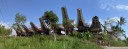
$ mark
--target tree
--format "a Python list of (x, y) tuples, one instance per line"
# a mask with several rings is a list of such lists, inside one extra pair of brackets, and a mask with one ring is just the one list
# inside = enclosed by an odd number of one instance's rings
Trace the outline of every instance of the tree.
[(55, 29), (56, 25), (57, 25), (58, 19), (57, 15), (52, 11), (46, 11), (42, 17), (42, 19), (44, 19), (48, 25), (49, 23), (51, 27), (53, 29)]
[(124, 26), (126, 22), (127, 23), (124, 17), (120, 17), (120, 20), (118, 21), (119, 29), (120, 27), (119, 32), (123, 34), (120, 34), (125, 37), (127, 36), (123, 33), (126, 32), (122, 29), (121, 28), (123, 24)]
[(47, 24), (50, 24), (50, 26), (53, 30), (54, 35), (55, 39), (54, 39), (56, 42), (55, 30), (56, 27), (57, 29), (57, 23), (59, 20), (56, 14), (52, 11), (46, 11), (42, 17), (42, 19), (46, 21)]
[(125, 32), (123, 28), (122, 30), (122, 25), (125, 25), (126, 21), (124, 17), (120, 17), (120, 20), (117, 20), (117, 24), (116, 25), (111, 27), (111, 28), (115, 33), (115, 34), (117, 37), (122, 36), (124, 36), (125, 38), (124, 32)]
[(127, 23), (124, 17), (120, 17), (120, 20), (118, 20), (118, 25), (120, 25), (120, 27), (126, 23)]
[(3, 35), (9, 35), (12, 31), (12, 29), (11, 28), (7, 28), (3, 25), (0, 25), (0, 34)]
[(122, 24), (123, 26), (126, 22), (125, 18), (124, 17), (120, 17), (120, 19), (119, 20), (113, 19), (107, 19), (107, 21), (105, 21), (105, 25), (108, 27), (109, 25), (112, 31), (113, 29), (113, 33), (112, 33), (115, 37), (119, 37), (120, 35), (125, 36), (124, 33), (125, 32), (123, 28), (122, 30)]
[(126, 39), (126, 44), (128, 47), (128, 36)]
[(69, 31), (71, 26), (71, 21), (68, 19), (64, 19), (63, 24), (63, 25), (65, 29), (66, 34), (68, 29)]
[(15, 18), (15, 22), (20, 25), (23, 25), (26, 21), (26, 16), (23, 15), (19, 13), (17, 13)]
[[(26, 21), (26, 16), (22, 15), (22, 14), (18, 13), (15, 15), (15, 23), (13, 24), (12, 27), (15, 27), (15, 28), (19, 29), (19, 26), (24, 25)], [(18, 25), (20, 25), (18, 26)]]
[(125, 31), (123, 31), (125, 30), (120, 27), (118, 26), (120, 25), (115, 25), (117, 26), (112, 26), (111, 28), (113, 31), (115, 36), (118, 37), (124, 34)]
[(106, 40), (104, 41), (109, 40), (108, 38), (108, 33), (107, 35), (108, 29), (107, 31), (106, 21), (104, 25), (101, 24), (104, 29), (103, 33), (102, 34), (103, 40)]

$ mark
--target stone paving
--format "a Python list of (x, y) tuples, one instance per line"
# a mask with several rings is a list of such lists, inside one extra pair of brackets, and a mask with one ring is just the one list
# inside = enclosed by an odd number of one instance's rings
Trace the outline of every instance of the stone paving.
[(104, 49), (128, 49), (128, 47), (114, 47), (102, 46)]

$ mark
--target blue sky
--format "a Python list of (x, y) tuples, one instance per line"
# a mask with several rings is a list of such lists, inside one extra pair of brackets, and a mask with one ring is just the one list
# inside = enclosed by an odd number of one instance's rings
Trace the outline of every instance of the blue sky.
[[(72, 19), (77, 20), (77, 9), (80, 8), (82, 9), (83, 15), (84, 18), (86, 23), (90, 23), (92, 19), (93, 16), (98, 16), (100, 20), (101, 23), (103, 23), (105, 19), (106, 20), (107, 18), (116, 19), (120, 19), (118, 18), (122, 16), (126, 18), (126, 19), (128, 23), (128, 0), (0, 0), (0, 22), (7, 25), (12, 25), (10, 24), (14, 23), (15, 19), (14, 21), (15, 18), (15, 14), (19, 12), (20, 13), (26, 16), (27, 17), (27, 21), (26, 24), (29, 28), (30, 27), (29, 23), (30, 21), (34, 22), (37, 26), (41, 26), (40, 25), (38, 18), (42, 16), (43, 15), (45, 11), (49, 11), (52, 10), (56, 13), (59, 18), (59, 23), (63, 22), (62, 21), (62, 18), (61, 7), (66, 6), (67, 10), (68, 10), (68, 14), (71, 20)], [(127, 24), (122, 27), (125, 29), (127, 35), (128, 37), (128, 24)]]

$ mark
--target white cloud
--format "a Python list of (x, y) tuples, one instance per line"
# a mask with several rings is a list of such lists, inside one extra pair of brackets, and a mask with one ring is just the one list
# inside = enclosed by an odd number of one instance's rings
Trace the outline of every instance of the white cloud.
[(103, 24), (104, 24), (104, 20), (103, 19), (99, 19), (100, 23)]
[[(5, 28), (11, 28), (11, 24), (9, 23), (0, 22), (0, 26), (1, 25), (5, 26)], [(11, 36), (12, 35), (16, 35), (16, 31), (13, 29), (10, 35)]]
[(105, 4), (101, 4), (100, 7), (102, 9), (109, 11), (113, 6), (114, 5)]
[(116, 22), (120, 20), (120, 18), (118, 17), (112, 17), (110, 18), (109, 18), (106, 20), (105, 21), (110, 24), (113, 23), (118, 23)]
[(120, 10), (128, 10), (128, 5), (117, 5), (116, 4), (115, 9)]
[(112, 9), (117, 10), (128, 10), (128, 5), (101, 5), (100, 8), (108, 11), (110, 10), (114, 10)]
[[(120, 17), (112, 17), (105, 20), (106, 19), (99, 19), (100, 23), (103, 24), (104, 24), (105, 21), (107, 21), (107, 23), (118, 23), (116, 22), (120, 20)], [(92, 20), (87, 23), (92, 24)], [(128, 27), (128, 24), (127, 25)]]
[(127, 28), (128, 27), (128, 23), (126, 23)]
[(5, 28), (11, 28), (11, 24), (8, 23), (0, 22), (0, 26), (1, 25), (5, 26)]
[(88, 24), (91, 25), (92, 23), (92, 21), (89, 21)]
[[(112, 21), (114, 22), (117, 22), (118, 19), (119, 22), (120, 18), (118, 17), (112, 17), (108, 19)], [(106, 21), (107, 21), (107, 20), (106, 19)]]
[(101, 5), (99, 5), (101, 9), (109, 11), (110, 10), (124, 10), (128, 11), (128, 4), (126, 2), (128, 1), (124, 0), (120, 1), (121, 0), (100, 0), (99, 3)]

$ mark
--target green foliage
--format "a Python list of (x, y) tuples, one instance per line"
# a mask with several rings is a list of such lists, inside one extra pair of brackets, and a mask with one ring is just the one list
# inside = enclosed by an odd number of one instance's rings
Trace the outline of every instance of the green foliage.
[[(72, 31), (72, 27), (73, 28), (75, 27), (71, 24), (71, 20), (67, 19), (64, 19), (63, 21), (63, 25), (65, 29), (65, 33), (67, 31)], [(71, 32), (67, 32), (67, 34), (73, 33)]]
[[(42, 19), (47, 20), (45, 21), (49, 21), (48, 24), (49, 22), (51, 27), (55, 32), (55, 28), (57, 28), (57, 23), (59, 20), (56, 14), (52, 11), (46, 11), (42, 17)], [(56, 37), (55, 33), (54, 32), (54, 36), (55, 38), (54, 38), (56, 42)]]
[(4, 25), (0, 25), (0, 34), (3, 35), (8, 35), (12, 32), (11, 28), (5, 28), (5, 26)]
[(42, 17), (44, 20), (49, 20), (50, 22), (57, 23), (59, 19), (56, 14), (52, 11), (46, 11)]
[(125, 40), (126, 46), (128, 46), (128, 36)]
[(118, 27), (119, 30), (117, 31), (121, 33), (118, 35), (122, 36), (121, 35), (125, 37), (124, 33), (125, 33), (124, 29), (122, 29), (122, 25), (125, 25), (127, 23), (124, 17), (120, 17), (120, 20), (118, 21), (119, 29)]
[(122, 47), (121, 46), (123, 47), (127, 45), (126, 44), (123, 40), (119, 39), (117, 41), (113, 40), (110, 40), (110, 46)]
[(1, 40), (0, 41), (0, 45), (1, 49), (104, 49), (102, 48), (96, 44), (88, 41), (86, 40), (84, 41), (80, 39), (69, 36), (66, 36), (66, 38), (61, 35), (57, 35), (57, 41), (54, 41), (53, 38), (55, 37), (51, 36), (41, 35), (42, 36), (36, 35), (32, 37), (10, 37), (0, 38)]
[(125, 33), (124, 29), (122, 29), (122, 25), (125, 25), (126, 23), (126, 21), (124, 17), (120, 17), (120, 20), (115, 21), (115, 19), (109, 19), (106, 21), (105, 22), (105, 26), (106, 24), (108, 28), (109, 26), (110, 24), (110, 26), (113, 31), (113, 36), (117, 37), (117, 38)]
[(93, 35), (91, 31), (90, 33), (89, 31), (85, 33), (86, 37), (87, 41), (88, 40), (92, 39)]
[(84, 33), (78, 33), (77, 36), (78, 38), (83, 39), (85, 37)]
[(71, 20), (67, 19), (64, 19), (63, 24), (63, 26), (67, 29), (65, 30), (69, 30), (74, 27), (73, 26), (72, 24), (71, 26)]
[(110, 38), (108, 34), (107, 35), (107, 31), (105, 31), (102, 33), (102, 37), (104, 41), (106, 41), (110, 40)]
[(71, 24), (71, 21), (68, 19), (64, 19), (63, 24), (63, 26), (67, 26)]
[(119, 25), (121, 26), (125, 24), (126, 23), (127, 23), (124, 17), (120, 17), (120, 20), (118, 22)]
[(59, 19), (56, 14), (52, 11), (46, 11), (42, 17), (42, 19), (48, 21), (47, 23), (50, 23), (51, 28), (54, 29), (58, 27), (57, 23), (59, 20)]
[(19, 13), (18, 12), (15, 16), (15, 22), (21, 25), (23, 25), (26, 21), (26, 16), (23, 15)]
[[(19, 13), (18, 12), (15, 16), (15, 22), (12, 26), (13, 28), (20, 29), (20, 27), (22, 24), (23, 26), (26, 21), (26, 16), (23, 15)], [(18, 25), (19, 25), (19, 26), (18, 27)]]
[(82, 32), (73, 31), (73, 34), (72, 32), (71, 36), (79, 38), (85, 40), (91, 40), (93, 36), (94, 35), (90, 32), (86, 32), (80, 33)]
[(114, 33), (113, 34), (117, 37), (118, 37), (124, 33), (125, 31), (120, 27), (118, 26), (120, 25), (115, 25), (117, 26), (112, 26), (111, 29), (112, 29)]
[(70, 36), (74, 37), (78, 37), (76, 36), (80, 33), (76, 31), (73, 31), (71, 35), (70, 33)]

